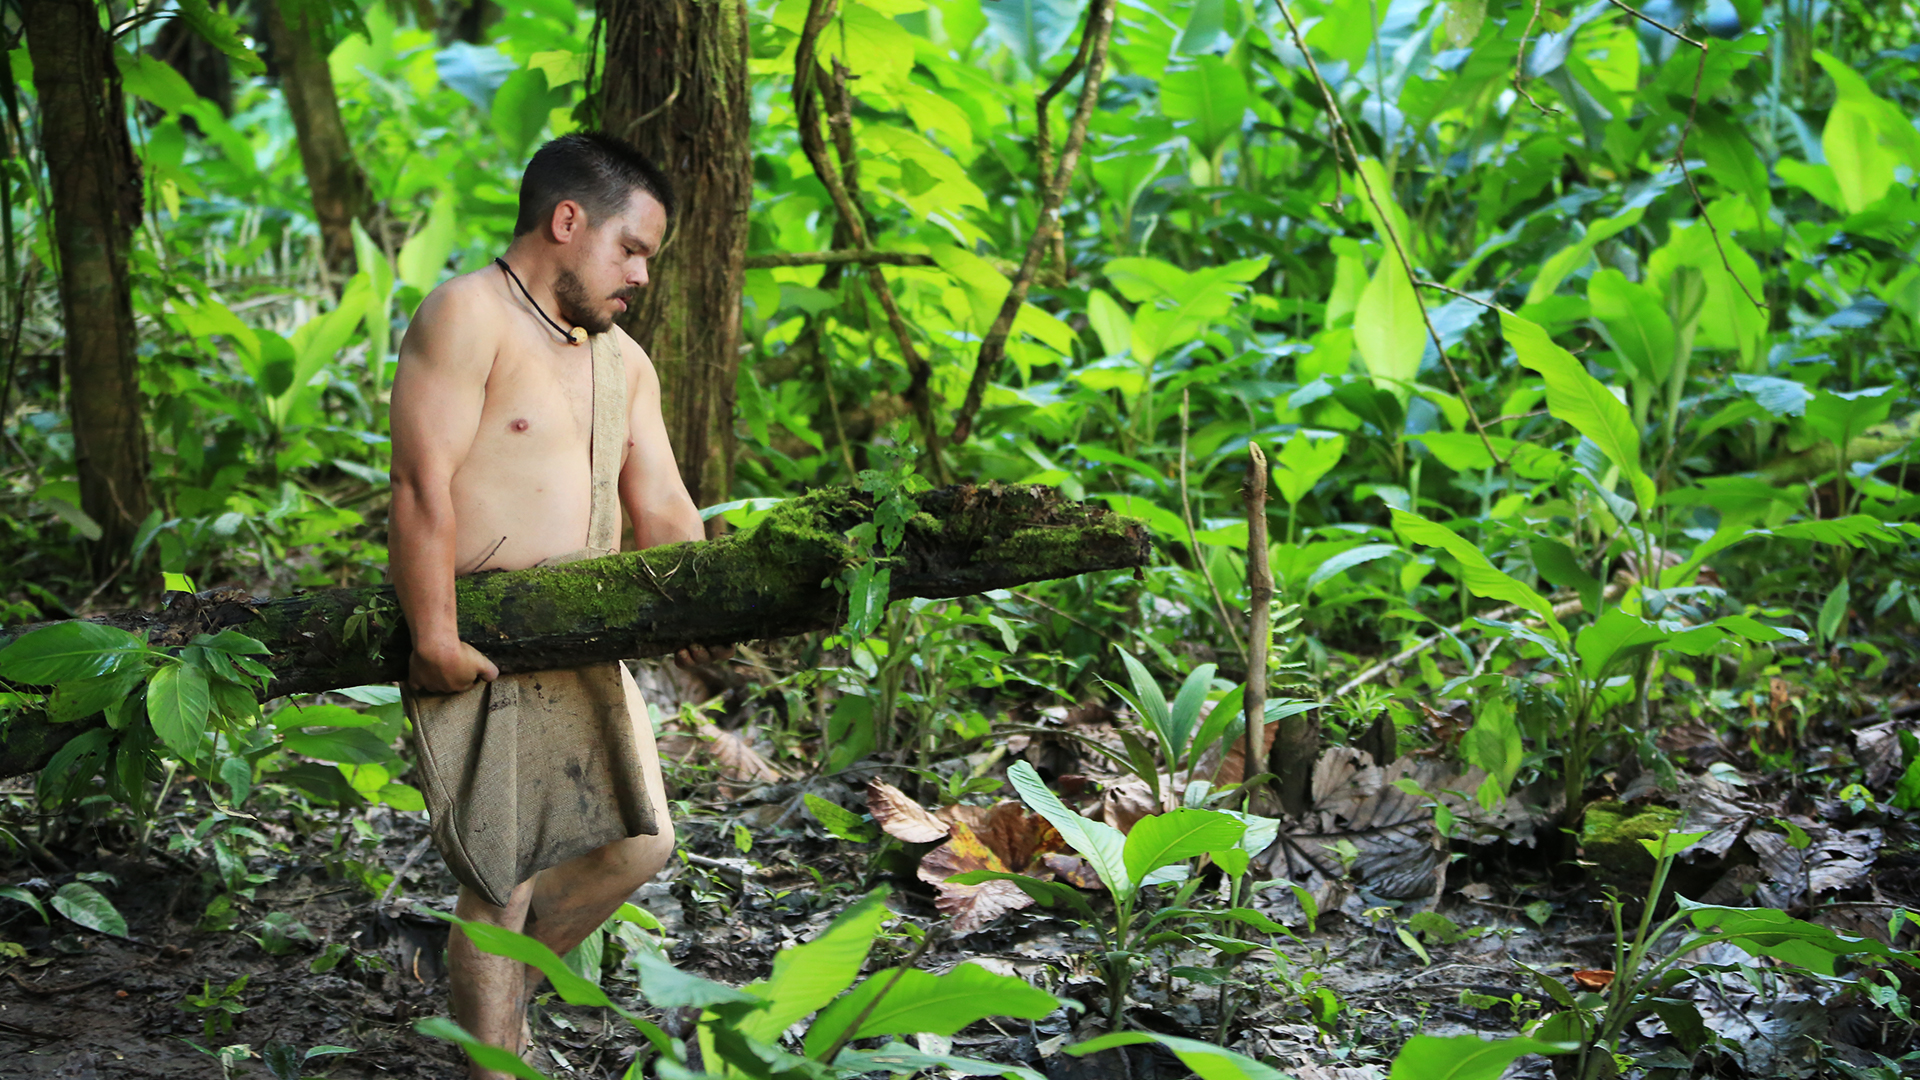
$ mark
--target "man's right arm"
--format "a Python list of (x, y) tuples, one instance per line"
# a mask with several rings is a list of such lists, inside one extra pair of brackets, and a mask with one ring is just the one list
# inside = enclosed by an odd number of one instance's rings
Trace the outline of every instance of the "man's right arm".
[(458, 638), (454, 585), (457, 529), (452, 494), (452, 478), (469, 453), (478, 432), (494, 350), (485, 331), (486, 319), (464, 309), (470, 305), (458, 291), (442, 287), (422, 302), (403, 340), (391, 396), (392, 480), (388, 569), (413, 639), (409, 683), (424, 691), (452, 694), (498, 676), (497, 668), (478, 651)]

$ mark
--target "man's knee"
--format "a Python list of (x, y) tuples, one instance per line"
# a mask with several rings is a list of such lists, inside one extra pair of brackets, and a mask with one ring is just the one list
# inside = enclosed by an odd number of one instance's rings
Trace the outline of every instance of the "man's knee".
[(633, 837), (604, 846), (593, 853), (596, 869), (603, 877), (620, 881), (625, 886), (636, 889), (650, 881), (665, 865), (670, 856), (676, 840), (671, 822), (661, 822), (658, 834)]

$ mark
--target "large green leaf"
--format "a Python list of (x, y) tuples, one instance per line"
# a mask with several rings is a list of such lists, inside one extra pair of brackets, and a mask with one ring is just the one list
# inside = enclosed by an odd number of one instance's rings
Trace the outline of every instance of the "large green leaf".
[(1132, 701), (1142, 720), (1161, 743), (1166, 754), (1173, 755), (1178, 751), (1172, 740), (1172, 712), (1161, 688), (1148, 670), (1124, 648), (1116, 645), (1133, 687)]
[(1644, 619), (1615, 607), (1609, 609), (1598, 619), (1582, 629), (1576, 640), (1576, 648), (1582, 659), (1584, 673), (1591, 679), (1600, 679), (1616, 664), (1635, 657), (1668, 639), (1669, 634)]
[(1244, 823), (1226, 814), (1183, 807), (1164, 814), (1142, 817), (1126, 835), (1123, 848), (1123, 859), (1129, 877), (1136, 882), (1144, 881), (1153, 871), (1214, 851), (1226, 849), (1238, 843), (1246, 828)]
[(1849, 212), (1859, 213), (1883, 197), (1895, 182), (1897, 169), (1902, 165), (1920, 171), (1920, 134), (1900, 107), (1873, 93), (1862, 76), (1844, 61), (1817, 49), (1813, 55), (1833, 80), (1838, 94), (1821, 135), (1822, 147)]
[(1228, 139), (1239, 131), (1252, 98), (1241, 70), (1220, 57), (1207, 55), (1195, 58), (1194, 66), (1167, 74), (1160, 82), (1161, 107), (1164, 114), (1174, 120), (1188, 122), (1185, 132), (1203, 156), (1211, 160)]
[(630, 959), (638, 973), (640, 985), (648, 1004), (656, 1008), (703, 1007), (728, 1003), (757, 1003), (762, 1000), (757, 995), (681, 970), (659, 955), (646, 949), (640, 949), (630, 954)]
[(1005, 880), (1014, 884), (1041, 906), (1051, 908), (1057, 906), (1067, 908), (1075, 915), (1089, 922), (1094, 920), (1093, 910), (1077, 886), (1061, 881), (1043, 880), (1019, 873), (983, 869), (963, 872), (947, 878), (948, 882), (959, 885), (975, 885), (994, 880)]
[(1514, 707), (1506, 695), (1495, 694), (1481, 700), (1476, 711), (1474, 724), (1460, 740), (1461, 758), (1471, 765), (1481, 768), (1496, 782), (1500, 793), (1504, 794), (1516, 778), (1523, 763), (1525, 750)]
[(450, 1018), (436, 1016), (417, 1020), (413, 1027), (417, 1033), (459, 1045), (482, 1067), (511, 1075), (526, 1080), (550, 1080), (547, 1076), (526, 1063), (519, 1055), (500, 1047), (483, 1041), (469, 1033)]
[(1876, 940), (1842, 935), (1832, 929), (1795, 918), (1783, 911), (1767, 908), (1736, 908), (1699, 905), (1680, 897), (1675, 898), (1697, 929), (1727, 936), (1731, 943), (1753, 956), (1780, 959), (1823, 975), (1834, 975), (1836, 958), (1849, 955), (1870, 955), (1914, 965), (1914, 954), (1892, 948)]
[(1410, 384), (1416, 376), (1428, 340), (1420, 300), (1398, 253), (1390, 248), (1383, 255), (1373, 275), (1360, 296), (1353, 323), (1354, 342), (1368, 371), (1403, 400), (1411, 394)]
[[(1030, 71), (1039, 72), (1058, 55), (1072, 35), (1084, 5), (1067, 0), (1000, 0), (995, 3), (982, 5), (988, 24), (999, 38), (1008, 45)], [(908, 58), (911, 63), (912, 47), (909, 43)]]
[(1480, 549), (1446, 527), (1418, 515), (1394, 508), (1391, 512), (1394, 531), (1409, 543), (1442, 548), (1459, 563), (1464, 583), (1474, 594), (1517, 605), (1541, 618), (1546, 632), (1564, 647), (1569, 643), (1567, 632), (1555, 616), (1551, 602), (1534, 589), (1495, 568)]
[(1290, 507), (1297, 506), (1330, 471), (1340, 463), (1347, 445), (1346, 436), (1316, 437), (1302, 429), (1289, 438), (1272, 461), (1270, 480)]
[(569, 1004), (605, 1008), (614, 1005), (598, 985), (574, 972), (550, 947), (531, 937), (486, 922), (465, 920), (435, 912), (437, 916), (454, 923), (481, 951), (515, 960), (533, 967), (547, 976), (556, 992)]
[(1501, 312), (1502, 329), (1521, 363), (1544, 376), (1550, 413), (1596, 444), (1627, 478), (1643, 511), (1651, 509), (1657, 495), (1651, 480), (1643, 470), (1640, 457), (1640, 436), (1625, 405), (1604, 385), (1594, 378), (1576, 358), (1552, 342), (1545, 329), (1527, 319)]
[(1805, 416), (1808, 426), (1823, 438), (1842, 447), (1868, 428), (1885, 420), (1900, 395), (1900, 387), (1880, 386), (1849, 392), (1839, 392), (1823, 389), (1816, 392), (1806, 406)]
[(1472, 1033), (1448, 1037), (1416, 1035), (1405, 1044), (1392, 1063), (1388, 1080), (1497, 1080), (1514, 1060), (1528, 1054), (1563, 1054), (1579, 1049), (1575, 1044), (1549, 1042), (1523, 1037), (1511, 1037), (1488, 1040)]
[(1025, 803), (1051, 823), (1073, 849), (1090, 863), (1116, 898), (1130, 898), (1137, 889), (1137, 882), (1128, 872), (1124, 853), (1125, 835), (1106, 823), (1087, 819), (1069, 809), (1046, 785), (1029, 762), (1021, 761), (1008, 768), (1008, 779)]
[(456, 199), (452, 192), (446, 192), (437, 197), (432, 204), (427, 221), (422, 229), (404, 243), (398, 255), (398, 273), (404, 283), (424, 293), (434, 288), (446, 267), (457, 238)]
[(147, 710), (154, 732), (175, 755), (186, 761), (197, 759), (211, 706), (211, 692), (205, 672), (196, 666), (184, 663), (169, 663), (155, 672), (148, 685)]
[(1619, 271), (1609, 267), (1596, 272), (1589, 281), (1587, 294), (1594, 316), (1604, 326), (1618, 353), (1636, 375), (1661, 384), (1665, 384), (1675, 358), (1675, 333), (1672, 321), (1658, 295), (1647, 286), (1631, 282)]
[(147, 650), (143, 640), (123, 630), (90, 621), (67, 621), (29, 631), (0, 650), (0, 679), (26, 685), (48, 685), (65, 681), (94, 678), (110, 674), (136, 663)]
[(775, 956), (771, 977), (743, 988), (767, 1000), (767, 1006), (742, 1018), (736, 1026), (741, 1035), (764, 1042), (773, 1040), (798, 1020), (823, 1007), (854, 983), (881, 925), (891, 915), (884, 903), (885, 890), (876, 890), (841, 913), (829, 927), (807, 944), (785, 949)]
[(1402, 552), (1398, 545), (1378, 543), (1358, 545), (1340, 552), (1322, 561), (1314, 570), (1305, 583), (1304, 592), (1309, 593), (1326, 581), (1359, 565)]
[(1158, 1043), (1174, 1053), (1184, 1065), (1202, 1080), (1288, 1080), (1284, 1074), (1254, 1059), (1206, 1042), (1174, 1036), (1142, 1032), (1120, 1032), (1099, 1037), (1064, 1048), (1065, 1053), (1078, 1057), (1120, 1046)]
[[(814, 1058), (841, 1039), (925, 1033), (947, 1036), (976, 1021), (993, 1015), (1037, 1021), (1059, 1007), (1059, 999), (1015, 977), (995, 974), (975, 964), (961, 963), (943, 976), (915, 969), (879, 971), (820, 1011), (805, 1037), (804, 1052)], [(858, 1020), (857, 1033), (848, 1030)]]
[(60, 914), (82, 927), (123, 938), (128, 937), (128, 926), (125, 919), (108, 899), (91, 885), (81, 882), (74, 882), (60, 887), (51, 898), (51, 905)]
[(1586, 262), (1598, 244), (1637, 224), (1644, 212), (1644, 207), (1632, 207), (1619, 215), (1593, 222), (1582, 237), (1573, 244), (1549, 257), (1540, 267), (1526, 297), (1526, 304), (1539, 303), (1554, 293), (1567, 276)]
[(1187, 677), (1170, 708), (1169, 735), (1173, 756), (1169, 763), (1169, 768), (1186, 754), (1190, 738), (1198, 723), (1200, 709), (1211, 686), (1212, 679), (1217, 669), (1215, 664), (1202, 664)]

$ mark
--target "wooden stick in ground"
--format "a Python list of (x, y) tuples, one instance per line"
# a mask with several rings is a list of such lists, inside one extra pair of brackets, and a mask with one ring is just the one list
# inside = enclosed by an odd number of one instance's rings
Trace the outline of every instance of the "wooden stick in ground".
[[(1268, 532), (1266, 510), (1268, 474), (1267, 460), (1257, 443), (1249, 443), (1249, 472), (1245, 494), (1246, 515), (1249, 528), (1247, 553), (1250, 612), (1249, 631), (1249, 660), (1243, 700), (1246, 729), (1242, 777), (1248, 781), (1262, 771), (1267, 670), (1271, 644), (1270, 621), (1274, 591), (1268, 551)], [(1253, 785), (1249, 782), (1244, 789), (1247, 812), (1252, 813)]]

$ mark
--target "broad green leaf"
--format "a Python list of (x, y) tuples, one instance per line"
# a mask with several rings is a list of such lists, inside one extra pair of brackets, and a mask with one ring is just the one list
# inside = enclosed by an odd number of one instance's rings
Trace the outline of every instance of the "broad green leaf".
[(1635, 206), (1616, 216), (1593, 222), (1580, 239), (1546, 259), (1539, 269), (1526, 297), (1525, 304), (1540, 303), (1553, 294), (1566, 277), (1585, 263), (1597, 245), (1638, 223), (1644, 212), (1644, 207)]
[(1204, 158), (1213, 159), (1226, 141), (1239, 131), (1252, 98), (1241, 70), (1220, 56), (1207, 55), (1195, 58), (1194, 66), (1165, 74), (1160, 84), (1161, 111), (1173, 120), (1189, 122), (1185, 132)]
[(1871, 939), (1846, 936), (1824, 927), (1798, 919), (1781, 910), (1766, 908), (1733, 908), (1699, 905), (1679, 896), (1675, 902), (1686, 911), (1696, 929), (1715, 931), (1716, 936), (1725, 935), (1735, 945), (1751, 955), (1776, 958), (1824, 975), (1834, 975), (1836, 957), (1851, 955), (1872, 955), (1913, 965), (1913, 955)]
[(414, 1030), (419, 1034), (453, 1043), (463, 1048), (480, 1067), (510, 1074), (523, 1080), (549, 1080), (545, 1075), (526, 1063), (520, 1056), (501, 1047), (484, 1042), (467, 1032), (450, 1018), (437, 1016), (416, 1020)]
[[(1038, 74), (1062, 52), (1074, 33), (1082, 6), (1066, 0), (1000, 0), (1000, 2), (982, 5), (988, 24), (999, 38), (1007, 44), (1030, 71)], [(912, 54), (909, 44), (909, 63)]]
[(1580, 595), (1584, 610), (1590, 615), (1596, 615), (1602, 607), (1603, 587), (1565, 543), (1544, 537), (1537, 537), (1529, 544), (1534, 563), (1542, 578), (1559, 588), (1573, 589)]
[(856, 813), (811, 793), (806, 793), (805, 803), (817, 821), (833, 836), (853, 842), (869, 842), (878, 838), (878, 832), (874, 825)]
[(1823, 389), (1816, 392), (1806, 406), (1805, 416), (1808, 426), (1823, 438), (1843, 448), (1866, 429), (1885, 421), (1900, 395), (1900, 387), (1880, 386), (1849, 392), (1839, 392)]
[(1844, 625), (1850, 599), (1850, 584), (1844, 576), (1838, 582), (1823, 603), (1819, 612), (1817, 626), (1820, 641), (1830, 645), (1837, 640)]
[(44, 923), (49, 921), (45, 907), (39, 899), (23, 888), (12, 886), (0, 886), (0, 898), (11, 899), (29, 906), (41, 917)]
[(1013, 883), (1042, 907), (1065, 907), (1075, 915), (1089, 922), (1095, 918), (1091, 905), (1077, 887), (1062, 881), (1046, 881), (1023, 874), (983, 869), (956, 874), (946, 880), (954, 884), (973, 885), (995, 880), (1004, 880)]
[[(1497, 694), (1482, 699), (1477, 710), (1473, 727), (1461, 738), (1460, 753), (1464, 761), (1485, 771), (1497, 784), (1500, 795), (1504, 795), (1517, 777), (1524, 758), (1524, 745), (1512, 702), (1505, 695)], [(1495, 810), (1498, 806), (1486, 806), (1487, 811)]]
[(155, 671), (148, 685), (147, 710), (154, 732), (170, 750), (183, 760), (191, 761), (197, 758), (211, 707), (211, 693), (205, 672), (196, 666), (184, 663), (170, 663)]
[(85, 928), (123, 938), (128, 937), (128, 927), (124, 918), (107, 898), (92, 886), (81, 882), (73, 882), (59, 888), (51, 898), (51, 906), (64, 917)]
[(1217, 669), (1215, 664), (1202, 664), (1187, 677), (1170, 708), (1169, 737), (1173, 752), (1172, 761), (1176, 762), (1187, 753), (1189, 739), (1198, 723), (1200, 709), (1210, 688), (1212, 679)]
[(435, 287), (450, 258), (457, 236), (455, 196), (452, 192), (443, 192), (433, 202), (425, 225), (404, 243), (398, 255), (398, 270), (401, 281), (425, 294)]
[(1270, 480), (1290, 507), (1297, 506), (1330, 471), (1338, 465), (1344, 454), (1347, 444), (1346, 436), (1314, 437), (1303, 429), (1295, 433), (1282, 447), (1271, 463)]
[(1576, 650), (1582, 658), (1583, 670), (1589, 679), (1602, 679), (1614, 665), (1636, 657), (1668, 639), (1668, 633), (1641, 618), (1615, 607), (1609, 609), (1599, 618), (1582, 629), (1576, 640)]
[(0, 650), (0, 679), (26, 685), (48, 685), (64, 681), (94, 678), (116, 672), (137, 662), (147, 650), (143, 640), (123, 630), (90, 621), (69, 621), (46, 626), (24, 634)]
[(1619, 271), (1609, 267), (1596, 272), (1589, 281), (1587, 294), (1595, 318), (1601, 322), (1619, 355), (1638, 376), (1665, 385), (1675, 358), (1676, 339), (1672, 321), (1658, 295), (1649, 287), (1631, 282)]
[(1021, 761), (1008, 768), (1008, 778), (1024, 802), (1051, 823), (1073, 849), (1090, 863), (1111, 892), (1118, 898), (1131, 897), (1138, 887), (1138, 882), (1129, 875), (1124, 854), (1125, 835), (1106, 823), (1087, 819), (1069, 809), (1046, 785), (1029, 763)]
[(1900, 165), (1920, 171), (1920, 134), (1900, 107), (1873, 93), (1864, 78), (1847, 63), (1823, 51), (1815, 50), (1813, 56), (1833, 80), (1838, 94), (1822, 134), (1822, 147), (1849, 212), (1858, 213), (1879, 200), (1893, 185)]
[(1473, 1033), (1448, 1037), (1416, 1035), (1405, 1044), (1392, 1063), (1388, 1080), (1497, 1080), (1514, 1060), (1526, 1054), (1563, 1054), (1579, 1049), (1575, 1044), (1551, 1042), (1522, 1037), (1512, 1037), (1487, 1040)]
[(578, 975), (547, 945), (528, 936), (486, 922), (462, 920), (454, 916), (433, 912), (437, 916), (455, 924), (482, 951), (516, 960), (540, 970), (552, 983), (554, 989), (568, 1004), (607, 1008), (613, 1004), (597, 984)]
[(928, 1033), (945, 1036), (985, 1017), (1000, 1016), (1037, 1021), (1059, 1007), (1059, 999), (1019, 978), (995, 974), (973, 963), (961, 963), (942, 976), (915, 969), (879, 971), (820, 1011), (804, 1039), (804, 1053), (816, 1058), (860, 1021), (851, 1038)]
[(1154, 871), (1237, 843), (1246, 830), (1245, 824), (1225, 814), (1200, 809), (1182, 808), (1167, 813), (1142, 817), (1124, 837), (1123, 857), (1128, 876), (1135, 882), (1142, 882)]
[(1408, 512), (1396, 509), (1391, 511), (1394, 531), (1408, 543), (1442, 548), (1459, 563), (1464, 584), (1477, 595), (1517, 605), (1543, 619), (1545, 631), (1565, 649), (1569, 642), (1567, 632), (1554, 615), (1552, 604), (1534, 589), (1495, 568), (1480, 549), (1444, 526)]
[(1142, 664), (1121, 646), (1115, 645), (1127, 670), (1134, 693), (1133, 702), (1137, 707), (1142, 719), (1161, 743), (1169, 755), (1178, 751), (1172, 739), (1173, 722), (1170, 707), (1158, 683)]
[(1357, 566), (1389, 556), (1403, 553), (1403, 549), (1393, 544), (1376, 543), (1359, 545), (1340, 552), (1322, 561), (1308, 578), (1304, 588), (1305, 592), (1310, 593), (1319, 585), (1329, 579)]
[(374, 764), (391, 760), (395, 755), (393, 750), (377, 736), (363, 727), (328, 731), (287, 733), (283, 738), (283, 746), (287, 751), (320, 761), (339, 764), (362, 765)]
[(132, 53), (115, 50), (124, 90), (166, 111), (179, 112), (191, 109), (199, 100), (198, 95), (177, 69), (158, 57), (145, 53)]
[(1133, 330), (1131, 318), (1115, 299), (1103, 290), (1095, 289), (1089, 292), (1087, 311), (1088, 319), (1100, 342), (1106, 356), (1117, 356), (1131, 349)]
[(1064, 1048), (1065, 1053), (1079, 1057), (1115, 1047), (1156, 1042), (1173, 1052), (1186, 1067), (1203, 1080), (1288, 1080), (1284, 1074), (1256, 1060), (1218, 1046), (1197, 1040), (1145, 1032), (1119, 1032), (1099, 1037)]
[(178, 0), (178, 15), (204, 40), (229, 57), (242, 72), (250, 76), (265, 72), (265, 64), (247, 45), (241, 34), (238, 21), (224, 9), (212, 7), (209, 0)]
[(490, 110), (492, 129), (513, 158), (520, 158), (546, 125), (553, 110), (567, 104), (571, 94), (566, 88), (555, 89), (548, 86), (546, 72), (524, 68), (509, 76), (494, 94)]
[(1382, 381), (1377, 384), (1404, 399), (1412, 392), (1409, 385), (1416, 377), (1428, 338), (1419, 297), (1397, 252), (1390, 249), (1385, 252), (1358, 301), (1353, 324), (1354, 342), (1369, 373)]
[(1523, 365), (1540, 373), (1545, 379), (1549, 411), (1598, 446), (1630, 482), (1641, 510), (1650, 510), (1657, 496), (1654, 486), (1643, 470), (1640, 458), (1640, 436), (1627, 409), (1611, 391), (1592, 376), (1578, 360), (1551, 341), (1545, 330), (1536, 323), (1502, 312), (1502, 330)]
[(641, 989), (649, 1005), (656, 1008), (704, 1007), (727, 1003), (758, 1003), (763, 1000), (757, 995), (681, 970), (656, 953), (646, 949), (639, 949), (630, 954), (629, 959), (637, 971)]
[(826, 1005), (855, 982), (880, 926), (891, 915), (883, 901), (884, 889), (867, 895), (838, 916), (829, 927), (807, 944), (785, 949), (775, 956), (772, 976), (743, 988), (767, 1000), (768, 1006), (741, 1019), (736, 1026), (743, 1036), (765, 1042), (776, 1038), (795, 1022)]
[(1638, 841), (1653, 859), (1658, 860), (1678, 855), (1709, 835), (1709, 831), (1683, 832), (1676, 830), (1670, 830), (1656, 839), (1642, 839)]

